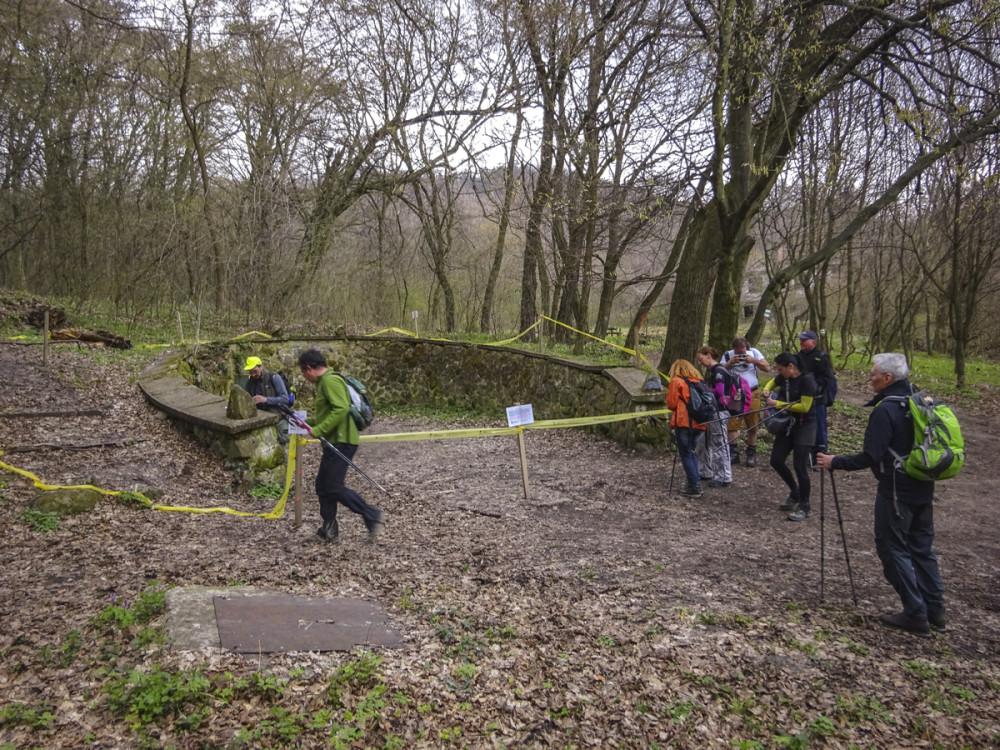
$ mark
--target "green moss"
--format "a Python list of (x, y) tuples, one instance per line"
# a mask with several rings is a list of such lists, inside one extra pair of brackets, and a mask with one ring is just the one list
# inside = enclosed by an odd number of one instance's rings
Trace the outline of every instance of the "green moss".
[(177, 364), (177, 372), (184, 380), (190, 384), (195, 384), (195, 375), (190, 363), (182, 359), (180, 359)]
[(285, 465), (285, 458), (283, 451), (275, 450), (267, 458), (255, 458), (250, 461), (250, 468), (255, 477), (261, 474)]

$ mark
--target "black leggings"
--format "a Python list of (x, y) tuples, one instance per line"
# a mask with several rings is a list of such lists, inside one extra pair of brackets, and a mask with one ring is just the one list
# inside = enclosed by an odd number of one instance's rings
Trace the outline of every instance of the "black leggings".
[[(809, 508), (811, 487), (810, 474), (812, 451), (812, 445), (792, 445), (795, 441), (795, 429), (791, 436), (782, 435), (776, 436), (771, 452), (770, 465), (774, 469), (790, 488), (792, 500), (796, 502), (804, 508)], [(789, 452), (793, 452), (794, 475), (785, 463)]]

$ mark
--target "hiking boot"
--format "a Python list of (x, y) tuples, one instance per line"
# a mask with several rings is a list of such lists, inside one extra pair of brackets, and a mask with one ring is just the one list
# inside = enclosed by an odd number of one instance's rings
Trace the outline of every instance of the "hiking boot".
[(756, 466), (756, 450), (755, 446), (747, 446), (746, 451), (746, 457), (745, 466), (752, 468)]
[(716, 480), (712, 480), (708, 482), (708, 486), (713, 489), (729, 487), (732, 483), (730, 482)]
[(317, 530), (315, 536), (319, 541), (335, 543), (339, 541), (339, 528), (336, 518), (328, 522), (324, 522)]
[(700, 484), (693, 485), (689, 484), (686, 484), (680, 488), (679, 493), (681, 495), (696, 498), (702, 497), (703, 493)]
[(787, 511), (796, 509), (798, 505), (798, 500), (790, 496), (781, 504), (780, 504), (778, 509), (781, 511)]
[(734, 446), (730, 446), (730, 455), (731, 465), (740, 465), (740, 453), (738, 448)]
[(808, 506), (806, 507), (799, 506), (799, 508), (796, 512), (792, 513), (787, 516), (787, 520), (797, 522), (806, 520), (812, 517), (812, 511)]
[(945, 611), (943, 606), (936, 607), (934, 606), (927, 606), (927, 618), (931, 628), (939, 630), (945, 630), (946, 628)]
[(385, 519), (385, 514), (381, 511), (379, 511), (378, 519), (369, 526), (368, 527), (368, 538), (369, 542), (374, 542), (381, 533), (383, 531)]
[(879, 619), (882, 624), (886, 626), (910, 632), (923, 637), (930, 637), (930, 626), (928, 620), (911, 618), (901, 612), (897, 614), (886, 614), (880, 615)]

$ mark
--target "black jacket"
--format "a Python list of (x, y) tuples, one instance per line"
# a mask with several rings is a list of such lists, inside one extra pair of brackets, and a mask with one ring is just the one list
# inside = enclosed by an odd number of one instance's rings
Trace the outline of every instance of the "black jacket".
[(810, 352), (800, 351), (798, 355), (803, 373), (811, 373), (815, 379), (817, 388), (817, 396), (823, 396), (827, 393), (832, 375), (832, 363), (828, 354), (822, 351), (818, 347), (814, 347)]
[(789, 402), (801, 402), (803, 396), (812, 396), (813, 400), (807, 412), (802, 413), (793, 408), (789, 410), (795, 416), (796, 424), (810, 423), (815, 421), (815, 406), (818, 389), (814, 377), (809, 373), (803, 372), (798, 377), (787, 379), (779, 374), (768, 383), (773, 395), (780, 401)]
[(915, 503), (932, 502), (934, 493), (934, 483), (915, 479), (893, 467), (894, 458), (889, 448), (902, 456), (909, 454), (914, 442), (913, 426), (906, 400), (885, 399), (890, 396), (908, 397), (912, 391), (909, 381), (905, 379), (891, 383), (865, 405), (874, 407), (868, 421), (862, 452), (849, 456), (835, 456), (831, 468), (852, 471), (870, 467), (879, 484), (879, 491), (893, 494), (900, 502)]

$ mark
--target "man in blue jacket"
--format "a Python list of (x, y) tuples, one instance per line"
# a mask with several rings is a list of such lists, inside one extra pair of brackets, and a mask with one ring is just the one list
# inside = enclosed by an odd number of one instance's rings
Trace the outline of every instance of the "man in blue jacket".
[(899, 596), (903, 606), (901, 613), (880, 615), (880, 620), (884, 625), (927, 636), (932, 626), (941, 630), (945, 628), (944, 588), (933, 546), (934, 536), (933, 510), (934, 482), (917, 480), (895, 467), (893, 453), (904, 456), (910, 452), (914, 437), (907, 399), (913, 390), (907, 378), (910, 371), (904, 354), (883, 353), (874, 355), (869, 381), (876, 395), (867, 405), (874, 406), (866, 430), (862, 452), (849, 456), (817, 455), (817, 465), (824, 469), (856, 470), (870, 468), (878, 481), (874, 510), (874, 527), (876, 550), (887, 580)]

